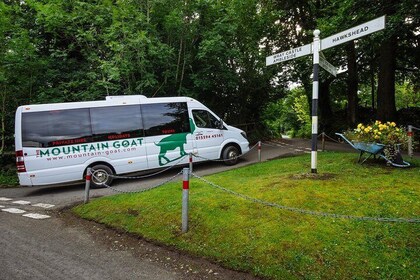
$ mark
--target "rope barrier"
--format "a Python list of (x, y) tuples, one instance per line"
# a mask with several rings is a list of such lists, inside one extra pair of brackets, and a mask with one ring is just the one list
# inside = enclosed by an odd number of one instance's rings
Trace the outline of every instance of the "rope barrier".
[(273, 207), (285, 210), (302, 214), (306, 214), (316, 216), (335, 218), (346, 219), (358, 220), (365, 221), (390, 222), (395, 222), (416, 223), (420, 223), (420, 219), (414, 218), (384, 218), (380, 217), (358, 216), (346, 215), (315, 211), (304, 209), (286, 206), (270, 202), (248, 196), (231, 190), (220, 186), (197, 175), (192, 172), (192, 176), (208, 184), (213, 187), (246, 200), (264, 205), (269, 207)]
[(122, 176), (114, 175), (110, 175), (108, 176), (112, 178), (125, 179), (142, 179), (152, 177), (163, 173), (171, 169), (179, 164), (187, 155), (184, 155), (174, 164), (164, 169), (154, 173), (140, 176)]
[(325, 135), (323, 136), (326, 137), (334, 142), (341, 144), (343, 142), (340, 142), (326, 134), (327, 133), (322, 132), (324, 133), (319, 134), (321, 135)]
[[(151, 187), (146, 188), (141, 190), (133, 191), (125, 191), (117, 189), (106, 184), (101, 184), (105, 187), (119, 193), (142, 193), (159, 187), (162, 186), (171, 181), (182, 174), (182, 170), (175, 175), (167, 179), (160, 183)], [(93, 174), (92, 177), (94, 177), (97, 179)]]
[(235, 160), (240, 158), (248, 154), (252, 150), (258, 146), (258, 143), (257, 143), (252, 147), (247, 151), (247, 152), (237, 156), (227, 159), (212, 159), (208, 158), (193, 154), (194, 157), (203, 159), (208, 161), (217, 162), (225, 162)]
[(419, 130), (420, 130), (420, 128), (419, 128), (412, 126), (412, 129)]

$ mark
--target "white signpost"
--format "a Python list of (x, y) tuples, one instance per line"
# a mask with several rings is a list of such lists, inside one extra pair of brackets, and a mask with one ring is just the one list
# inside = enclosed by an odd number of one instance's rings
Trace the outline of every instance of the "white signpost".
[(321, 40), (321, 49), (324, 50), (346, 42), (351, 41), (356, 39), (367, 35), (381, 30), (385, 28), (385, 16), (380, 17), (365, 23), (336, 34), (330, 36)]
[(283, 52), (266, 57), (266, 66), (275, 64), (311, 54), (313, 54), (313, 81), (312, 104), (312, 132), (311, 165), (311, 173), (317, 173), (317, 148), (318, 126), (318, 93), (319, 66), (323, 67), (328, 72), (335, 76), (337, 75), (337, 69), (322, 57), (320, 59), (320, 51), (324, 50), (349, 41), (354, 40), (367, 35), (381, 30), (385, 28), (385, 16), (383, 16), (370, 21), (330, 36), (324, 39), (320, 40), (319, 36), (320, 32), (319, 30), (315, 30), (313, 43), (302, 46)]
[(308, 44), (303, 46), (286, 51), (267, 57), (266, 58), (266, 66), (279, 63), (282, 62), (293, 59), (303, 56), (308, 55), (312, 53), (311, 48), (311, 44)]
[(330, 63), (322, 56), (320, 56), (319, 64), (321, 67), (332, 75), (336, 77), (337, 75), (337, 68), (335, 67)]

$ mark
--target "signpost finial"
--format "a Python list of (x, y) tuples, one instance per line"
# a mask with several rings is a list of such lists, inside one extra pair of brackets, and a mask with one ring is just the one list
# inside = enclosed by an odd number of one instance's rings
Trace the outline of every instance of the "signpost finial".
[(320, 30), (316, 29), (317, 30), (314, 30), (313, 34), (315, 37), (319, 37), (320, 33)]

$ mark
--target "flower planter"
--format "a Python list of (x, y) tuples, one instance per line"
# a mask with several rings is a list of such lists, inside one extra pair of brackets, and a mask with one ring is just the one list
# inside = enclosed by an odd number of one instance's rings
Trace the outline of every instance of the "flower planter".
[[(344, 139), (347, 143), (360, 152), (359, 158), (358, 162), (362, 164), (372, 156), (374, 157), (378, 156), (382, 158), (386, 161), (388, 165), (391, 165), (397, 167), (407, 167), (411, 165), (404, 161), (400, 153), (400, 144), (386, 145), (379, 143), (359, 142), (355, 141), (351, 141), (344, 136), (344, 135), (340, 133), (335, 133)], [(362, 161), (363, 154), (367, 154), (363, 160)]]
[(359, 150), (362, 151), (370, 153), (375, 155), (382, 151), (385, 147), (385, 145), (378, 143), (373, 143), (357, 142), (353, 142), (354, 147)]

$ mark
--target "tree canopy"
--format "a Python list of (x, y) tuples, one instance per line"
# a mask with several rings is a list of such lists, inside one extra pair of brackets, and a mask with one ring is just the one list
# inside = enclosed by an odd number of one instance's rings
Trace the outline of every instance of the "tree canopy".
[[(329, 50), (324, 53), (331, 63), (346, 70), (335, 78), (321, 72), (320, 99), (321, 125), (332, 127), (337, 115), (343, 117), (342, 126), (351, 125), (368, 115), (383, 120), (396, 120), (401, 100), (410, 100), (410, 106), (419, 107), (420, 73), (420, 3), (414, 0), (343, 0), (312, 0), (308, 1), (284, 0), (104, 0), (5, 0), (0, 3), (0, 96), (2, 132), (2, 146), (12, 143), (14, 112), (17, 106), (25, 104), (93, 100), (103, 99), (108, 95), (143, 94), (149, 97), (186, 95), (197, 98), (233, 124), (260, 122), (266, 114), (264, 110), (291, 93), (291, 85), (300, 84), (307, 96), (311, 95), (311, 61), (309, 56), (270, 67), (265, 66), (265, 56), (312, 42), (313, 29), (321, 29), (321, 37), (325, 37), (380, 16), (387, 15), (386, 30)], [(405, 99), (396, 97), (396, 92), (403, 94)]]

